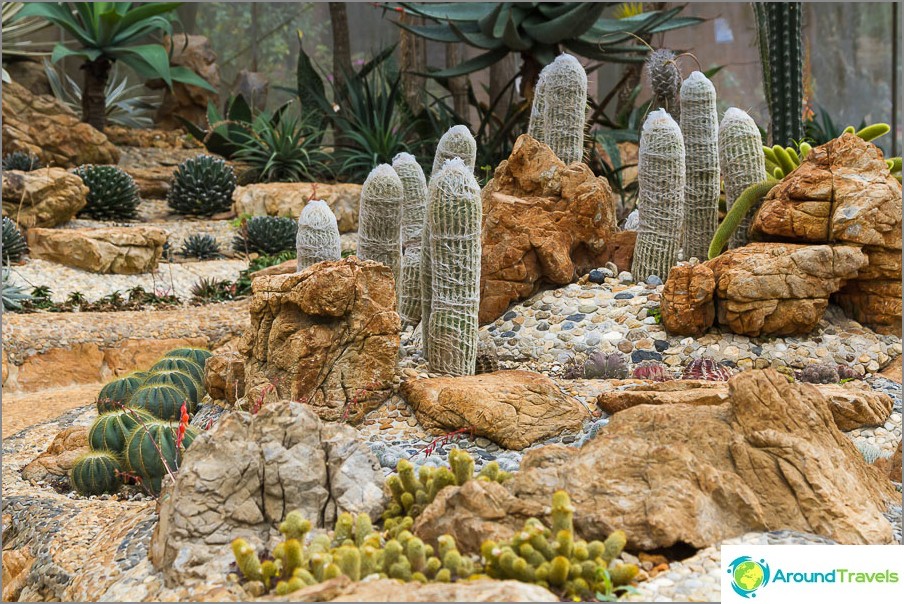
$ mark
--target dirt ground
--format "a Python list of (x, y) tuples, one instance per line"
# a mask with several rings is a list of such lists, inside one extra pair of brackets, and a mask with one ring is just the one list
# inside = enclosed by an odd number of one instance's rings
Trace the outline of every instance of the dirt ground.
[(69, 410), (93, 403), (103, 383), (70, 386), (27, 393), (3, 393), (2, 402), (2, 437), (7, 437), (27, 427), (55, 418)]

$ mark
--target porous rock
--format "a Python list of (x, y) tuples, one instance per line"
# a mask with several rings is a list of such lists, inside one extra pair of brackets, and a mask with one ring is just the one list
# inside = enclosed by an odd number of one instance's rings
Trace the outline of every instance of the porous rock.
[(45, 168), (27, 172), (3, 170), (2, 181), (2, 207), (3, 215), (18, 223), (21, 228), (44, 227), (54, 227), (72, 220), (87, 204), (88, 188), (78, 176), (60, 168)]
[(156, 268), (161, 257), (167, 236), (162, 228), (131, 226), (121, 227), (70, 229), (47, 229), (39, 228), (29, 229), (27, 235), (30, 257), (47, 260), (97, 273), (136, 274), (151, 272)]

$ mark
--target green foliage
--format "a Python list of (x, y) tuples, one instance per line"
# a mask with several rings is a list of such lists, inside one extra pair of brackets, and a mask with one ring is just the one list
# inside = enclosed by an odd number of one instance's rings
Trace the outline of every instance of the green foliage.
[(87, 197), (87, 205), (79, 214), (100, 220), (124, 221), (135, 218), (140, 200), (138, 193), (138, 188), (131, 176), (116, 166), (104, 165), (83, 165), (74, 169), (73, 173), (80, 177), (89, 190)]
[(244, 222), (240, 228), (238, 234), (233, 241), (233, 248), (237, 253), (248, 254), (255, 253), (271, 255), (275, 255), (288, 251), (294, 252), (297, 232), (297, 224), (294, 219), (287, 217), (263, 216), (254, 216)]
[[(38, 43), (33, 40), (34, 34), (51, 24), (41, 19), (29, 18), (22, 19), (18, 18), (18, 14), (26, 4), (22, 2), (2, 2), (2, 55), (4, 62), (21, 58), (43, 56), (49, 54), (50, 50), (44, 43)], [(12, 81), (4, 67), (2, 73), (2, 83), (8, 83)]]
[(2, 268), (2, 297), (2, 306), (4, 311), (13, 311), (22, 310), (22, 304), (30, 301), (32, 297), (20, 286), (9, 282), (9, 268)]
[(15, 151), (3, 156), (2, 163), (2, 171), (15, 170), (27, 172), (39, 169), (44, 167), (37, 155), (27, 152), (19, 151)]
[(180, 250), (180, 255), (186, 258), (194, 258), (200, 260), (204, 260), (217, 259), (222, 257), (220, 250), (219, 244), (213, 236), (208, 234), (192, 234), (184, 240)]
[(133, 372), (121, 378), (112, 381), (103, 386), (98, 396), (96, 403), (98, 410), (101, 414), (114, 411), (130, 404), (132, 394), (143, 384), (147, 374), (140, 372)]
[(87, 496), (117, 492), (122, 485), (122, 480), (118, 473), (123, 471), (122, 464), (119, 457), (109, 451), (91, 451), (78, 458), (69, 473), (70, 483), (73, 488), (81, 494)]
[(251, 170), (251, 179), (257, 182), (292, 182), (317, 181), (329, 171), (325, 163), (329, 156), (323, 151), (320, 141), (324, 132), (316, 126), (311, 118), (285, 114), (275, 120), (266, 112), (259, 115), (254, 121), (250, 130), (245, 130), (238, 138), (238, 149), (234, 154), (234, 158), (248, 164)]
[(190, 291), (193, 303), (204, 304), (227, 301), (235, 299), (236, 295), (236, 284), (227, 280), (223, 280), (215, 278), (202, 277), (192, 286)]
[(147, 422), (154, 421), (154, 416), (142, 410), (122, 407), (118, 409), (100, 414), (90, 428), (88, 434), (89, 447), (94, 451), (107, 451), (119, 455), (123, 453), (128, 436), (139, 426), (140, 421)]
[[(240, 148), (240, 142), (247, 132), (254, 119), (252, 110), (243, 96), (239, 95), (227, 99), (224, 106), (224, 111), (222, 114), (212, 102), (208, 102), (207, 113), (207, 129), (202, 128), (192, 122), (179, 117), (182, 126), (210, 152), (221, 156), (227, 159), (233, 159), (234, 155)], [(280, 115), (278, 111), (274, 119)]]
[(155, 494), (160, 492), (162, 478), (168, 473), (167, 468), (172, 472), (176, 472), (181, 463), (183, 452), (199, 434), (193, 426), (187, 426), (181, 448), (176, 448), (179, 421), (172, 422), (160, 419), (153, 419), (142, 424), (132, 431), (125, 444), (125, 462), (127, 467), (141, 478), (142, 485)]
[(173, 421), (178, 420), (181, 416), (180, 410), (184, 402), (191, 413), (191, 403), (190, 396), (182, 389), (170, 384), (147, 384), (140, 387), (133, 393), (130, 403), (131, 407), (143, 410), (162, 420), (168, 420)]
[(14, 221), (5, 216), (2, 219), (2, 246), (2, 264), (7, 265), (17, 263), (21, 261), (28, 251), (28, 247), (25, 239)]
[(167, 197), (168, 205), (176, 212), (180, 214), (206, 216), (229, 211), (232, 205), (232, 194), (236, 185), (236, 178), (231, 166), (221, 159), (208, 155), (200, 155), (189, 159), (181, 163), (174, 172), (172, 186)]

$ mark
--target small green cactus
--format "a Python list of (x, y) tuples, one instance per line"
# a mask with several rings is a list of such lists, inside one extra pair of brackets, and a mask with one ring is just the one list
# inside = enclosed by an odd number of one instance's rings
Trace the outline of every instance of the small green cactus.
[(140, 422), (152, 422), (155, 418), (150, 414), (138, 409), (121, 408), (101, 414), (93, 423), (88, 432), (88, 441), (91, 449), (95, 451), (108, 451), (118, 455), (123, 454), (127, 437), (139, 426)]
[(174, 171), (172, 185), (167, 197), (168, 204), (173, 211), (179, 214), (189, 215), (208, 216), (229, 211), (232, 205), (232, 195), (236, 185), (236, 179), (233, 170), (224, 160), (208, 155), (200, 155), (183, 161)]
[[(167, 473), (167, 468), (173, 472), (177, 471), (182, 459), (182, 450), (176, 447), (179, 423), (156, 419), (146, 422), (132, 431), (125, 444), (125, 462), (127, 467), (141, 478), (142, 485), (153, 493), (160, 493), (162, 479)], [(180, 448), (185, 450), (199, 434), (195, 428), (189, 425), (186, 429)]]
[(194, 414), (200, 401), (205, 394), (203, 385), (194, 377), (180, 370), (174, 369), (169, 370), (161, 369), (150, 372), (142, 387), (148, 387), (161, 384), (172, 386), (180, 390), (186, 394), (188, 398), (188, 413)]
[(232, 542), (231, 547), (238, 566), (244, 578), (249, 581), (260, 581), (262, 578), (261, 563), (256, 552), (244, 539), (238, 538)]
[(126, 221), (135, 218), (140, 201), (138, 193), (138, 188), (131, 176), (116, 166), (100, 165), (83, 165), (71, 171), (81, 178), (89, 190), (87, 197), (87, 204), (79, 214), (100, 220)]
[(146, 375), (142, 373), (134, 372), (120, 378), (112, 381), (103, 386), (98, 396), (96, 403), (98, 412), (102, 414), (108, 412), (117, 410), (124, 406), (129, 405), (132, 395), (144, 382)]
[(372, 170), (362, 187), (359, 210), (357, 255), (360, 259), (381, 262), (391, 270), (397, 283), (399, 279), (401, 250), (400, 237), (400, 227), (403, 198), (403, 185), (398, 175), (389, 164), (381, 164)]
[(184, 402), (189, 412), (192, 407), (190, 395), (184, 390), (174, 385), (161, 383), (162, 384), (147, 384), (140, 387), (133, 393), (130, 403), (131, 407), (143, 410), (162, 420), (177, 421), (181, 418), (181, 408)]
[[(204, 378), (204, 365), (206, 361), (197, 361), (188, 353), (184, 356), (180, 356), (172, 351), (160, 359), (149, 369), (148, 374), (162, 370), (174, 370), (181, 371), (189, 375), (202, 383)], [(210, 352), (202, 349), (200, 354), (207, 353), (210, 357)]]
[(297, 269), (298, 273), (310, 266), (324, 261), (337, 260), (341, 259), (341, 245), (337, 219), (327, 203), (321, 200), (312, 200), (307, 203), (299, 216), (296, 237)]
[(424, 173), (414, 156), (407, 153), (401, 153), (395, 156), (392, 166), (401, 180), (403, 193), (400, 225), (401, 251), (401, 262), (399, 283), (397, 287), (399, 314), (404, 325), (415, 325), (421, 320), (421, 291), (420, 278), (421, 258), (427, 199), (427, 186)]
[(119, 457), (110, 451), (92, 451), (79, 457), (71, 469), (69, 475), (71, 485), (76, 491), (85, 496), (115, 493), (123, 485), (122, 480), (118, 473), (123, 469)]
[(184, 240), (180, 249), (180, 255), (186, 258), (194, 258), (200, 260), (209, 260), (221, 258), (222, 254), (220, 250), (219, 244), (215, 238), (208, 234), (192, 234)]

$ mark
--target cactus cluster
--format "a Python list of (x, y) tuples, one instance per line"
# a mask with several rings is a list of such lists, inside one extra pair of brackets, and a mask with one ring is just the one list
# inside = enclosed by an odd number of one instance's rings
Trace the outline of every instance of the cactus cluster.
[(670, 381), (674, 379), (671, 373), (663, 363), (656, 361), (643, 361), (634, 368), (631, 375), (632, 378), (637, 379), (649, 380), (655, 382), (661, 382)]
[(84, 165), (73, 169), (73, 173), (80, 177), (89, 190), (86, 205), (80, 214), (99, 220), (123, 221), (135, 218), (140, 200), (137, 186), (131, 176), (118, 167), (109, 165)]
[(15, 151), (3, 156), (2, 161), (2, 168), (4, 171), (13, 170), (28, 172), (42, 168), (43, 165), (36, 154), (20, 151)]
[(372, 170), (362, 186), (359, 209), (357, 255), (360, 259), (380, 262), (389, 267), (397, 283), (399, 279), (401, 254), (400, 227), (403, 198), (403, 185), (396, 171), (389, 164), (381, 164)]
[(172, 184), (166, 200), (175, 213), (186, 215), (209, 216), (231, 210), (232, 195), (236, 185), (236, 179), (233, 169), (223, 160), (210, 155), (200, 155), (183, 161), (174, 171)]
[(580, 62), (575, 57), (563, 53), (541, 71), (535, 90), (528, 131), (533, 138), (549, 146), (558, 158), (566, 164), (582, 161), (583, 153), (587, 103), (587, 74)]
[(233, 241), (233, 248), (237, 253), (244, 254), (256, 253), (266, 255), (277, 255), (286, 251), (293, 251), (296, 247), (297, 223), (293, 218), (272, 216), (254, 216), (244, 221)]
[(583, 377), (586, 379), (624, 379), (628, 377), (628, 369), (624, 355), (616, 352), (606, 353), (596, 350), (589, 354), (583, 366)]
[(717, 363), (714, 359), (706, 357), (689, 360), (682, 373), (681, 380), (728, 381), (733, 374), (732, 370), (728, 367)]
[(676, 62), (676, 56), (674, 52), (668, 49), (657, 49), (650, 53), (645, 62), (645, 68), (654, 96), (655, 102), (658, 107), (667, 111), (677, 121), (681, 116), (680, 90), (682, 78)]
[(341, 245), (337, 219), (327, 203), (321, 200), (311, 200), (305, 205), (299, 216), (295, 243), (297, 255), (297, 272), (301, 271), (308, 267), (323, 261), (336, 260), (341, 259)]
[(0, 244), (0, 248), (2, 248), (2, 263), (5, 265), (19, 263), (28, 251), (27, 242), (14, 221), (4, 215), (2, 218), (2, 244)]
[(400, 275), (397, 287), (399, 315), (404, 325), (415, 325), (420, 321), (422, 308), (420, 273), (427, 199), (427, 185), (424, 173), (414, 156), (407, 153), (399, 153), (393, 160), (392, 166), (401, 181), (403, 194), (400, 227), (401, 259)]
[(840, 382), (840, 378), (837, 365), (830, 363), (818, 363), (807, 366), (796, 374), (796, 379), (801, 382), (816, 384), (832, 384)]

